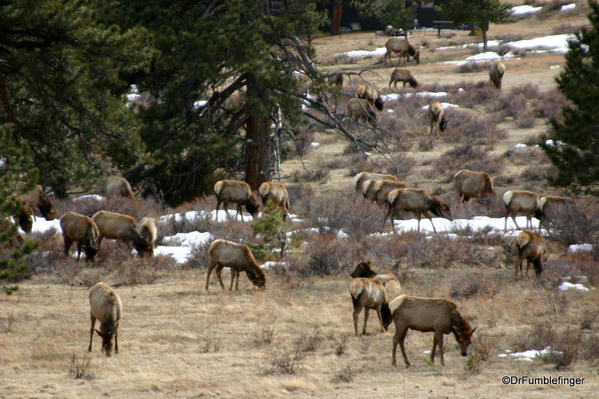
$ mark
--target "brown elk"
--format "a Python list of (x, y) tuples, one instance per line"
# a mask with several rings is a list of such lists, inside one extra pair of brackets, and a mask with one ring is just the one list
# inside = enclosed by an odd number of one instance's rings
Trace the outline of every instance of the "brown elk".
[(502, 81), (503, 76), (506, 68), (504, 62), (497, 62), (492, 64), (490, 68), (489, 73), (490, 82), (493, 87), (497, 89), (501, 89)]
[(254, 217), (258, 215), (260, 207), (260, 201), (257, 194), (252, 191), (250, 185), (246, 182), (234, 180), (220, 180), (215, 184), (214, 189), (217, 199), (216, 214), (222, 204), (228, 217), (228, 206), (229, 202), (235, 203), (237, 211), (235, 218), (242, 213), (241, 206), (244, 205), (247, 211)]
[(397, 367), (396, 356), (397, 343), (399, 343), (406, 367), (411, 365), (406, 354), (404, 343), (408, 329), (424, 332), (434, 332), (433, 345), (430, 358), (433, 364), (437, 345), (440, 353), (441, 362), (444, 366), (443, 336), (452, 332), (461, 349), (461, 356), (467, 356), (467, 350), (472, 340), (472, 336), (476, 329), (471, 327), (470, 323), (458, 313), (456, 303), (451, 300), (439, 298), (424, 298), (402, 295), (390, 302), (389, 306), (396, 329), (393, 339), (392, 360), (392, 365)]
[(401, 211), (407, 211), (415, 213), (418, 220), (418, 231), (420, 231), (420, 221), (423, 216), (427, 217), (430, 221), (435, 233), (437, 232), (429, 213), (430, 212), (439, 217), (451, 219), (451, 214), (450, 207), (441, 200), (429, 194), (422, 189), (408, 188), (392, 190), (388, 195), (387, 201), (388, 210), (382, 223), (384, 227), (386, 220), (390, 218), (395, 232), (394, 220), (395, 216)]
[(247, 245), (226, 240), (218, 239), (212, 242), (209, 248), (209, 253), (210, 263), (208, 269), (205, 289), (208, 290), (211, 272), (215, 267), (218, 280), (224, 290), (224, 285), (221, 276), (222, 267), (227, 267), (231, 268), (231, 281), (229, 290), (232, 291), (234, 280), (236, 277), (236, 290), (239, 290), (239, 277), (240, 271), (245, 271), (248, 278), (254, 285), (264, 290), (266, 281), (264, 273), (257, 262), (250, 249)]
[(454, 177), (455, 186), (458, 192), (460, 199), (463, 203), (467, 202), (470, 198), (476, 198), (488, 195), (492, 195), (496, 196), (493, 179), (490, 175), (484, 172), (480, 172), (463, 169), (456, 173)]
[(383, 110), (384, 106), (384, 102), (379, 92), (375, 87), (368, 85), (364, 84), (359, 86), (356, 91), (357, 98), (363, 99), (367, 100), (379, 110)]
[(89, 346), (87, 351), (92, 352), (92, 343), (94, 328), (96, 320), (100, 320), (100, 329), (95, 331), (102, 339), (102, 350), (107, 356), (111, 356), (112, 348), (112, 340), (114, 337), (115, 354), (119, 353), (118, 344), (118, 328), (122, 313), (122, 304), (119, 295), (110, 287), (103, 282), (99, 282), (91, 288), (89, 295), (90, 307), (90, 318), (91, 322)]
[(532, 218), (538, 205), (538, 194), (534, 192), (522, 190), (509, 190), (503, 194), (503, 200), (506, 210), (505, 222), (504, 227), (504, 231), (507, 231), (507, 218), (511, 217), (517, 229), (521, 229), (517, 224), (515, 217), (519, 214), (523, 214), (527, 217), (526, 227), (532, 227)]
[(291, 207), (288, 192), (286, 188), (283, 184), (272, 182), (265, 182), (260, 185), (258, 192), (259, 191), (263, 204), (265, 204), (270, 200), (277, 206), (282, 209), (283, 213), (283, 220), (286, 220), (288, 216)]
[(98, 227), (92, 218), (73, 212), (66, 212), (60, 219), (60, 224), (63, 235), (64, 245), (64, 253), (66, 257), (73, 242), (77, 242), (77, 261), (79, 261), (82, 250), (86, 253), (86, 261), (94, 261), (95, 256), (99, 250), (99, 245), (98, 240), (100, 233)]
[(389, 174), (385, 174), (370, 172), (363, 171), (356, 174), (352, 179), (353, 185), (356, 192), (363, 194), (364, 192), (367, 181), (372, 180), (392, 180), (396, 181), (397, 177)]
[(393, 299), (399, 295), (401, 291), (401, 285), (398, 278), (390, 272), (383, 273), (379, 273), (374, 266), (372, 266), (370, 261), (364, 261), (357, 264), (354, 270), (351, 274), (352, 278), (362, 277), (369, 278), (374, 278), (383, 283), (389, 299)]
[(354, 278), (351, 282), (348, 288), (352, 299), (353, 309), (353, 317), (355, 333), (358, 336), (358, 320), (360, 312), (364, 309), (365, 310), (362, 334), (366, 335), (366, 330), (369, 310), (372, 309), (376, 311), (381, 327), (381, 332), (385, 332), (391, 323), (391, 315), (388, 304), (386, 291), (382, 282), (373, 278)]
[(429, 106), (430, 128), (430, 135), (433, 135), (433, 132), (435, 132), (436, 138), (439, 139), (440, 137), (440, 131), (443, 132), (447, 128), (448, 120), (442, 106), (438, 101), (433, 101)]
[(526, 260), (526, 278), (528, 279), (530, 263), (534, 266), (536, 278), (540, 277), (543, 271), (542, 264), (542, 259), (546, 252), (547, 248), (545, 240), (540, 234), (523, 230), (516, 239), (516, 245), (518, 252), (518, 265), (515, 266), (515, 280), (522, 278), (523, 268), (523, 261)]
[(410, 44), (407, 40), (398, 38), (391, 38), (385, 43), (386, 51), (384, 58), (384, 62), (386, 66), (388, 59), (391, 63), (391, 57), (393, 53), (399, 53), (398, 66), (400, 63), (402, 58), (405, 58), (406, 63), (408, 62), (410, 56), (414, 58), (416, 64), (419, 64), (420, 58), (420, 51)]
[(44, 191), (41, 186), (37, 185), (35, 188), (17, 197), (17, 201), (18, 209), (16, 217), (19, 226), (27, 233), (31, 232), (33, 225), (32, 215), (34, 217), (36, 208), (46, 220), (53, 220), (56, 216), (56, 210), (47, 194)]
[(418, 87), (420, 85), (418, 83), (412, 75), (410, 71), (406, 69), (395, 68), (392, 73), (390, 79), (389, 84), (389, 88), (391, 88), (391, 84), (393, 84), (395, 89), (397, 89), (397, 82), (403, 82), (403, 87), (405, 90), (406, 84), (410, 84), (411, 87), (414, 88)]

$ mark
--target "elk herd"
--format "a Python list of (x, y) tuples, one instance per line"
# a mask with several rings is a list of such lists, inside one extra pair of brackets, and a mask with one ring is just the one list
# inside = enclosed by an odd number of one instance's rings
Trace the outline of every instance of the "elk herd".
[[(372, 85), (364, 84), (355, 89), (356, 97), (349, 100), (347, 104), (347, 113), (352, 121), (358, 122), (369, 123), (373, 128), (377, 128), (377, 111), (383, 111), (383, 100), (378, 89)], [(395, 53), (399, 54), (398, 65), (403, 61), (406, 65), (412, 57), (416, 65), (420, 63), (420, 50), (404, 39), (394, 37), (387, 40), (385, 46), (386, 50), (383, 60), (385, 65), (392, 62), (391, 56)], [(445, 131), (448, 123), (448, 119), (444, 112), (443, 105), (437, 101), (432, 101), (428, 107), (429, 112), (430, 130), (429, 134), (437, 139), (441, 138), (440, 132)], [(404, 89), (408, 83), (411, 88), (417, 88), (421, 85), (413, 76), (410, 70), (401, 68), (394, 68), (391, 72), (388, 86), (397, 89), (397, 84), (401, 82)], [(506, 68), (503, 62), (499, 61), (491, 64), (489, 71), (489, 81), (491, 86), (497, 89), (501, 89), (503, 76)], [(341, 88), (344, 80), (336, 81), (336, 87)], [(343, 75), (339, 72), (334, 72), (335, 76)]]

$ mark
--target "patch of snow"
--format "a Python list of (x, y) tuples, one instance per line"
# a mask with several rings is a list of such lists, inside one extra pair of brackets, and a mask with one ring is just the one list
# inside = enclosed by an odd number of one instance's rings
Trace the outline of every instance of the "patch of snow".
[(286, 268), (289, 266), (288, 263), (284, 262), (281, 262), (269, 261), (264, 263), (260, 266), (260, 267), (267, 270), (273, 267), (279, 267)]
[(466, 61), (473, 61), (477, 62), (482, 61), (493, 61), (501, 59), (502, 57), (498, 54), (496, 52), (488, 51), (489, 52), (480, 53), (466, 58)]
[(529, 14), (533, 14), (538, 12), (543, 8), (542, 6), (536, 7), (535, 7), (528, 5), (522, 5), (520, 6), (516, 6), (511, 8), (510, 11), (510, 15), (515, 16), (520, 16)]
[(374, 50), (354, 50), (333, 54), (333, 57), (347, 56), (351, 58), (362, 58), (371, 57), (384, 56), (386, 52), (386, 47), (381, 47)]
[(561, 141), (555, 141), (551, 139), (549, 139), (545, 141), (545, 145), (552, 147), (559, 146), (563, 144)]
[(461, 88), (458, 88), (457, 92), (460, 93), (465, 91), (465, 89), (464, 89), (460, 87)]
[[(438, 233), (449, 233), (455, 230), (471, 229), (473, 231), (489, 230), (495, 233), (503, 233), (505, 218), (492, 218), (485, 216), (477, 216), (471, 219), (455, 219), (452, 221), (442, 218), (433, 218), (433, 222)], [(417, 219), (409, 219), (407, 220), (395, 220), (395, 226), (396, 230), (404, 232), (409, 231), (416, 231), (418, 222)], [(507, 222), (508, 232), (504, 236), (515, 236), (519, 234), (521, 230), (514, 230), (516, 227), (510, 217)], [(426, 219), (422, 219), (420, 224), (421, 232), (428, 233), (432, 233), (433, 229), (430, 222)], [(516, 219), (520, 226), (526, 226), (526, 216), (519, 216)], [(538, 219), (532, 218), (533, 229), (538, 229)]]
[(320, 143), (316, 142), (311, 142), (310, 146), (314, 148), (316, 148), (320, 146)]
[(560, 11), (571, 11), (575, 9), (576, 8), (576, 4), (574, 3), (570, 3), (572, 4), (563, 5), (561, 6)]
[(516, 148), (523, 148), (527, 147), (527, 145), (522, 143), (519, 143), (514, 146)]
[(560, 67), (560, 65), (552, 65), (548, 68), (551, 69), (559, 69)]
[(569, 246), (568, 248), (568, 252), (572, 253), (577, 252), (589, 252), (593, 250), (593, 245), (591, 244), (586, 243), (584, 244), (574, 244)]
[(203, 106), (209, 102), (206, 100), (205, 100), (194, 101), (193, 106), (195, 108), (199, 108)]
[(589, 288), (586, 287), (582, 284), (577, 283), (575, 284), (567, 282), (564, 282), (557, 288), (561, 291), (574, 290), (585, 291), (589, 291)]
[(171, 236), (167, 236), (162, 239), (163, 243), (172, 245), (177, 244), (181, 246), (186, 246), (190, 247), (197, 246), (208, 243), (212, 239), (212, 235), (208, 232), (203, 232), (193, 231), (188, 233), (179, 233), (175, 235)]
[(559, 35), (552, 35), (530, 39), (505, 43), (508, 48), (519, 50), (549, 50), (554, 52), (563, 53), (568, 52), (568, 41), (576, 38), (574, 34), (561, 34)]
[[(32, 233), (43, 233), (53, 229), (58, 232), (61, 232), (60, 221), (59, 219), (55, 219), (50, 221), (48, 221), (41, 217), (34, 216), (33, 218)], [(22, 234), (26, 233), (20, 229), (19, 229)]]
[[(440, 104), (443, 110), (450, 108), (454, 108), (459, 107), (458, 105), (450, 103), (445, 102), (441, 102)], [(422, 107), (420, 108), (427, 111), (430, 107), (430, 105), (426, 105)]]
[(521, 352), (516, 352), (512, 353), (509, 351), (504, 351), (509, 353), (499, 354), (498, 357), (504, 358), (508, 358), (516, 360), (528, 361), (530, 362), (534, 360), (535, 358), (550, 354), (551, 353), (562, 353), (560, 352), (551, 350), (549, 346), (540, 351), (533, 349)]
[(154, 256), (163, 255), (174, 257), (178, 264), (179, 263), (186, 263), (188, 259), (191, 255), (192, 248), (185, 246), (159, 246), (154, 249)]
[(102, 201), (105, 199), (103, 196), (96, 194), (85, 194), (87, 195), (82, 195), (78, 197), (73, 198), (73, 201), (87, 200), (91, 200)]
[(418, 97), (431, 98), (438, 98), (447, 96), (449, 94), (446, 92), (439, 92), (421, 91), (423, 92), (407, 93), (402, 94), (398, 93), (394, 93), (380, 96), (385, 101), (395, 101), (401, 98), (408, 98), (414, 96)]
[[(175, 222), (180, 223), (184, 221), (193, 222), (198, 218), (207, 218), (211, 220), (215, 220), (218, 222), (223, 222), (229, 220), (235, 220), (236, 209), (229, 209), (229, 215), (228, 217), (226, 211), (221, 209), (217, 213), (215, 210), (211, 211), (190, 211), (183, 213), (170, 214), (161, 216), (159, 219), (162, 222), (167, 222), (173, 218)], [(244, 213), (239, 217), (238, 215), (237, 220), (248, 221), (253, 221), (253, 216)]]

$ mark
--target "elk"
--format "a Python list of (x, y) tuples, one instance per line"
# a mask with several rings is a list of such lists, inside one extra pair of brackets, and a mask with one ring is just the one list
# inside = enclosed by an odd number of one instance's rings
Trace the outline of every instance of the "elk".
[(471, 198), (476, 198), (488, 195), (492, 195), (496, 196), (493, 179), (490, 175), (484, 172), (473, 171), (466, 169), (462, 169), (454, 175), (455, 186), (460, 197), (461, 202), (465, 203)]
[(37, 185), (31, 190), (18, 196), (16, 199), (18, 208), (16, 218), (20, 227), (27, 233), (31, 232), (33, 225), (33, 221), (32, 217), (35, 213), (36, 208), (46, 220), (53, 220), (56, 216), (56, 210), (47, 194), (44, 191), (41, 186)]
[(411, 365), (405, 351), (404, 342), (408, 329), (424, 332), (434, 332), (433, 343), (430, 360), (433, 364), (437, 346), (439, 349), (442, 365), (444, 365), (443, 336), (452, 332), (461, 349), (461, 356), (467, 356), (467, 350), (472, 340), (472, 336), (476, 329), (471, 327), (470, 323), (458, 313), (456, 303), (449, 299), (435, 298), (424, 298), (402, 295), (389, 302), (389, 306), (396, 329), (393, 339), (392, 358), (392, 365), (397, 367), (396, 356), (397, 343), (399, 343), (406, 367)]
[(215, 183), (214, 190), (217, 198), (216, 215), (222, 203), (228, 217), (228, 206), (229, 202), (235, 203), (236, 205), (237, 212), (235, 216), (237, 218), (242, 212), (241, 206), (244, 205), (247, 211), (254, 217), (258, 215), (260, 207), (260, 203), (257, 194), (252, 191), (250, 185), (246, 182), (234, 180), (220, 180)]
[(412, 56), (417, 64), (419, 64), (420, 56), (420, 51), (410, 44), (407, 40), (398, 38), (389, 38), (385, 44), (386, 50), (384, 57), (384, 62), (386, 66), (388, 58), (391, 63), (392, 52), (399, 53), (398, 66), (401, 62), (401, 58), (405, 58), (406, 64), (409, 60), (409, 57)]
[(504, 232), (507, 231), (507, 218), (511, 217), (517, 229), (521, 229), (517, 224), (515, 216), (519, 214), (523, 214), (527, 217), (526, 227), (532, 227), (532, 217), (538, 205), (538, 194), (534, 192), (522, 190), (509, 190), (503, 194), (503, 200), (506, 210), (505, 222), (504, 227)]
[(528, 231), (524, 231), (520, 233), (516, 239), (516, 245), (518, 252), (518, 265), (515, 266), (515, 280), (518, 280), (518, 277), (522, 278), (523, 261), (526, 260), (526, 278), (528, 279), (530, 263), (532, 263), (535, 270), (536, 278), (540, 277), (543, 271), (542, 264), (542, 259), (546, 252), (547, 248), (545, 240), (540, 234)]
[(375, 87), (368, 85), (364, 84), (359, 86), (356, 91), (357, 98), (368, 100), (369, 102), (379, 110), (383, 110), (384, 106), (384, 102), (379, 92)]
[(103, 282), (99, 282), (91, 288), (89, 295), (91, 327), (90, 330), (90, 338), (88, 352), (92, 352), (92, 342), (94, 329), (96, 320), (100, 321), (100, 329), (95, 331), (102, 339), (102, 351), (110, 358), (112, 350), (112, 340), (114, 337), (115, 354), (118, 354), (118, 328), (122, 313), (122, 304), (119, 295), (110, 287)]
[(351, 118), (355, 121), (361, 121), (368, 122), (372, 125), (375, 129), (377, 125), (376, 117), (377, 118), (376, 112), (374, 107), (369, 100), (356, 98), (353, 98), (348, 101), (347, 106), (347, 111)]
[(393, 274), (389, 272), (383, 273), (378, 273), (375, 267), (371, 265), (371, 261), (364, 261), (357, 264), (354, 270), (351, 274), (352, 278), (362, 277), (369, 278), (374, 278), (380, 281), (384, 285), (388, 298), (392, 299), (398, 296), (401, 291), (401, 285), (398, 278)]
[(98, 227), (100, 233), (98, 239), (98, 248), (104, 237), (119, 240), (128, 243), (132, 243), (135, 249), (140, 257), (153, 252), (153, 247), (154, 243), (151, 238), (155, 237), (152, 231), (152, 227), (148, 225), (147, 219), (144, 225), (135, 224), (135, 219), (131, 216), (113, 212), (105, 211), (99, 211), (91, 217)]
[(406, 183), (393, 180), (368, 180), (363, 184), (364, 190), (364, 197), (369, 200), (381, 205), (386, 204), (387, 197), (389, 192), (395, 189), (402, 188), (407, 188), (408, 186)]
[(392, 180), (396, 181), (397, 177), (389, 174), (385, 174), (370, 172), (363, 171), (356, 174), (352, 179), (353, 184), (356, 192), (364, 194), (365, 185), (368, 180)]
[(405, 90), (406, 84), (410, 84), (411, 87), (414, 88), (418, 87), (419, 84), (412, 75), (410, 71), (406, 69), (395, 68), (392, 72), (389, 83), (389, 88), (391, 88), (391, 84), (393, 84), (395, 89), (397, 89), (397, 82), (403, 82), (403, 87)]
[(489, 71), (489, 75), (491, 86), (497, 89), (501, 89), (502, 81), (503, 76), (505, 71), (505, 66), (503, 62), (497, 62), (492, 64)]
[(224, 285), (221, 276), (222, 267), (227, 267), (231, 268), (231, 281), (229, 290), (231, 291), (236, 277), (236, 290), (239, 290), (239, 277), (240, 271), (245, 271), (248, 278), (254, 285), (261, 289), (265, 289), (265, 275), (253, 255), (251, 250), (247, 245), (226, 240), (218, 239), (212, 242), (209, 248), (209, 253), (210, 263), (208, 269), (205, 289), (208, 291), (211, 272), (215, 267), (218, 280), (224, 290)]
[(73, 242), (77, 242), (77, 261), (79, 261), (82, 250), (86, 253), (86, 261), (94, 261), (95, 256), (99, 250), (98, 238), (100, 234), (98, 227), (92, 218), (73, 212), (66, 212), (60, 219), (60, 224), (63, 235), (64, 245), (64, 253), (66, 257)]
[(286, 188), (283, 184), (272, 182), (265, 182), (260, 185), (259, 190), (263, 204), (265, 204), (270, 200), (277, 206), (282, 209), (283, 213), (283, 220), (286, 220), (288, 216), (291, 207), (289, 199), (289, 195)]
[(135, 198), (131, 187), (129, 183), (125, 178), (118, 176), (109, 176), (106, 182), (106, 195), (109, 197), (123, 197), (132, 200)]
[(442, 106), (438, 101), (433, 101), (429, 106), (430, 128), (430, 135), (433, 135), (433, 132), (435, 132), (436, 138), (439, 139), (440, 137), (440, 131), (442, 132), (446, 129), (448, 121)]
[(441, 200), (429, 194), (421, 189), (407, 188), (392, 190), (388, 195), (387, 200), (388, 210), (383, 221), (383, 228), (386, 221), (390, 217), (394, 232), (395, 231), (394, 220), (394, 216), (400, 211), (407, 211), (412, 212), (417, 216), (418, 222), (418, 232), (420, 232), (420, 221), (423, 216), (427, 217), (430, 221), (435, 233), (437, 233), (436, 229), (428, 212), (430, 212), (439, 217), (451, 219), (451, 212), (449, 206)]
[(358, 330), (358, 320), (360, 312), (365, 308), (364, 323), (362, 333), (365, 336), (366, 330), (369, 310), (373, 308), (376, 312), (381, 326), (381, 332), (385, 332), (392, 321), (387, 299), (387, 294), (385, 289), (383, 283), (376, 279), (372, 278), (354, 278), (350, 283), (348, 288), (352, 299), (353, 309), (353, 315), (354, 327), (356, 336), (359, 335)]

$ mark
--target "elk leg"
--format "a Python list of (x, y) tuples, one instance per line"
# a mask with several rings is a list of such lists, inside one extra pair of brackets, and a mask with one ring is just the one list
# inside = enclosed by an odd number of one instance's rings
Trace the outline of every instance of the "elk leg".
[(407, 332), (407, 327), (405, 327), (400, 333), (399, 342), (400, 348), (402, 352), (403, 357), (406, 364), (406, 367), (409, 367), (411, 365), (408, 359), (405, 349), (404, 342)]
[(434, 231), (434, 233), (437, 233), (436, 229), (434, 225), (431, 217), (429, 216), (428, 218), (430, 221)]
[(381, 305), (379, 305), (376, 310), (377, 315), (381, 328), (381, 333), (383, 333), (386, 331), (383, 323), (381, 311)]
[(118, 352), (118, 331), (116, 331), (114, 336), (115, 340), (115, 354), (118, 354), (119, 350)]
[(520, 229), (517, 223), (516, 218), (516, 217), (512, 215), (511, 217), (513, 221), (516, 226), (516, 229), (519, 230), (520, 230)]
[(82, 246), (84, 246), (80, 243), (77, 243), (77, 262), (79, 262), (81, 253), (82, 251)]
[(222, 289), (225, 289), (224, 284), (222, 280), (222, 273), (223, 265), (219, 264), (217, 265), (216, 272), (217, 278), (220, 284)]
[(88, 353), (92, 351), (92, 342), (95, 324), (96, 319), (95, 318), (93, 315), (90, 315), (91, 326), (90, 331), (90, 340), (88, 349)]
[(64, 250), (65, 256), (68, 256), (68, 253), (69, 249), (73, 242), (72, 240), (68, 238), (64, 235), (63, 234), (64, 242)]
[(359, 315), (362, 309), (362, 306), (358, 304), (355, 304), (354, 306), (353, 317), (355, 333), (356, 336), (359, 336), (358, 329), (358, 323)]
[(210, 264), (208, 268), (207, 275), (206, 284), (205, 289), (208, 290), (209, 288), (209, 281), (212, 270), (217, 266), (217, 263), (210, 262)]
[(238, 290), (239, 290), (239, 284), (240, 272), (237, 268), (236, 270), (236, 282), (235, 289)]
[(441, 363), (444, 367), (444, 360), (443, 341), (443, 333), (440, 331), (436, 332), (435, 333), (435, 337), (437, 341), (437, 346), (438, 344), (441, 359)]
[(366, 307), (364, 309), (364, 322), (362, 334), (365, 335), (366, 335), (367, 323), (369, 313), (369, 309), (370, 308)]

